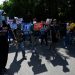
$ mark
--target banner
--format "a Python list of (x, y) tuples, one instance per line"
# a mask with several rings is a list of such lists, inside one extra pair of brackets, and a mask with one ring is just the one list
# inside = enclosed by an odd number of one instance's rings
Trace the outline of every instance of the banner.
[(21, 24), (23, 20), (23, 18), (18, 18), (17, 20), (16, 18), (16, 23), (19, 24)]
[(13, 19), (7, 19), (7, 24), (12, 24), (13, 23)]

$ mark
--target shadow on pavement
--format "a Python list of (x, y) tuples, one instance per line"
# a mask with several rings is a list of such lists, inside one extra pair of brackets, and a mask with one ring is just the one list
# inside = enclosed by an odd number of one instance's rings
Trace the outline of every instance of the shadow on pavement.
[(32, 69), (32, 70), (34, 73), (34, 75), (37, 74), (42, 73), (47, 71), (47, 69), (45, 65), (46, 64), (41, 64), (41, 61), (43, 60), (39, 59), (39, 54), (35, 51), (34, 53), (33, 51), (31, 58), (30, 57), (30, 62), (28, 62), (28, 64), (30, 67), (33, 66)]
[(58, 51), (58, 50), (53, 48), (51, 51), (51, 49), (47, 49), (47, 47), (43, 47), (45, 46), (41, 47), (37, 47), (37, 51), (38, 51), (40, 55), (44, 56), (47, 61), (51, 63), (53, 63), (51, 64), (55, 67), (56, 66), (62, 66), (63, 73), (64, 72), (69, 72), (70, 71), (68, 67), (67, 66), (69, 65), (67, 61), (67, 59), (68, 57), (61, 55)]
[(17, 60), (17, 54), (16, 54), (12, 63), (11, 64), (9, 69), (8, 70), (8, 75), (15, 75), (13, 74), (18, 73), (19, 69), (20, 71), (21, 65), (21, 64), (24, 59), (22, 59), (18, 61)]
[[(42, 45), (32, 45), (34, 46), (28, 45), (30, 46), (26, 46), (25, 48), (31, 50), (32, 50), (32, 51), (29, 52), (33, 54), (32, 55), (30, 59), (30, 63), (29, 61), (28, 64), (31, 68), (32, 65), (32, 72), (33, 70), (34, 74), (38, 74), (44, 72), (48, 71), (47, 70), (46, 66), (44, 65), (46, 64), (41, 64), (42, 61), (39, 57), (40, 55), (45, 57), (45, 58), (48, 62), (53, 63), (51, 64), (55, 67), (58, 66), (62, 66), (62, 71), (65, 72), (70, 72), (70, 68), (69, 70), (68, 65), (69, 65), (67, 61), (67, 57), (62, 55), (58, 52), (58, 50), (53, 48), (52, 50), (47, 48), (49, 48), (49, 47), (44, 45), (40, 46)], [(17, 61), (16, 59), (16, 55), (14, 59), (14, 60), (11, 65), (9, 71), (12, 70), (12, 74), (10, 75), (13, 75), (13, 73), (18, 72), (21, 66), (21, 62), (24, 60)], [(75, 54), (74, 51), (75, 53), (74, 49), (73, 52), (71, 47), (71, 51), (69, 47), (68, 46), (68, 53), (67, 54), (71, 56), (72, 56)], [(59, 43), (58, 47), (60, 48), (64, 48), (63, 43)], [(13, 49), (9, 51), (12, 52), (16, 52), (14, 47), (14, 49), (10, 48)], [(16, 67), (14, 70), (14, 65), (16, 65)], [(34, 50), (34, 52), (32, 52), (33, 50)], [(36, 51), (35, 49), (36, 47)]]
[(50, 61), (53, 65), (54, 66), (59, 66), (57, 65), (62, 66), (63, 70), (62, 68), (63, 72), (69, 72), (70, 71), (68, 67), (67, 66), (69, 65), (66, 59), (68, 59), (66, 57), (61, 55), (57, 52), (55, 52), (55, 57), (54, 55), (52, 60), (51, 58)]
[[(69, 56), (74, 57), (75, 57), (75, 42), (73, 43), (69, 42), (71, 43), (67, 44), (67, 48), (65, 48), (64, 43), (64, 41), (62, 39), (59, 43), (58, 47), (61, 48), (63, 48), (67, 50), (66, 52)], [(67, 42), (66, 41), (66, 43), (67, 43)]]

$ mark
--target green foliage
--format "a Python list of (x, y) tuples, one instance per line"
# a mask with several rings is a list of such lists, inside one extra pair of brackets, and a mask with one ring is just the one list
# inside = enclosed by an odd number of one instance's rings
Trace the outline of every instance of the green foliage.
[(3, 5), (0, 5), (0, 9), (3, 9)]
[[(71, 2), (69, 3), (68, 4), (67, 0), (10, 0), (8, 1), (3, 3), (3, 6), (0, 6), (0, 8), (3, 8), (7, 14), (7, 15), (11, 17), (15, 16), (22, 17), (27, 16), (31, 16), (32, 18), (35, 17), (40, 17), (44, 18), (45, 16), (45, 18), (50, 17), (57, 18), (61, 17), (65, 18), (63, 17), (68, 18), (69, 15), (73, 16), (75, 15), (71, 14), (73, 13), (75, 9), (74, 8), (75, 4), (74, 6), (74, 0), (68, 0)], [(72, 6), (73, 7), (69, 7), (70, 3)], [(63, 13), (60, 15), (59, 17), (59, 13)], [(67, 12), (72, 12), (70, 13), (69, 13)], [(70, 11), (72, 10), (73, 12)]]

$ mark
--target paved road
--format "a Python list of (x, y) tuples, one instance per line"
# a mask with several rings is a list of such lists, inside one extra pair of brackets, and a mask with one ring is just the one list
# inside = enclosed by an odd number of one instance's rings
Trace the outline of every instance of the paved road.
[(39, 46), (41, 45), (36, 46), (36, 52), (32, 53), (33, 49), (32, 47), (31, 49), (31, 47), (27, 45), (25, 49), (27, 60), (23, 60), (22, 58), (22, 54), (21, 49), (19, 51), (17, 56), (14, 54), (16, 54), (16, 50), (14, 46), (11, 46), (9, 51), (8, 60), (6, 68), (8, 69), (8, 75), (75, 75), (75, 53), (74, 49), (75, 49), (73, 46), (67, 49), (66, 49), (59, 43), (56, 48), (56, 50), (50, 50), (49, 51), (48, 46)]

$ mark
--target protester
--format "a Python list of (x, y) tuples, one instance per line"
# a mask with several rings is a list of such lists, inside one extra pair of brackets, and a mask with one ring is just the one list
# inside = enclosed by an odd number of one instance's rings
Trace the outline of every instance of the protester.
[[(15, 37), (15, 35), (14, 37), (17, 27), (16, 20), (14, 19), (12, 24), (10, 24), (10, 27), (12, 31), (11, 30), (10, 34), (14, 41)], [(13, 34), (12, 35), (12, 33), (13, 33)]]
[(6, 68), (5, 67), (7, 62), (8, 56), (9, 45), (8, 42), (8, 34), (9, 28), (7, 24), (6, 24), (4, 20), (2, 23), (3, 24), (1, 28), (0, 29), (0, 73), (2, 73), (6, 71)]
[(31, 28), (32, 24), (31, 22), (24, 22), (23, 24), (23, 28), (22, 29), (24, 33), (24, 40), (29, 40), (30, 42), (31, 44), (32, 42), (31, 36), (32, 34)]
[(46, 46), (47, 44), (48, 46), (48, 42), (47, 33), (47, 27), (44, 21), (43, 23), (42, 21), (43, 25), (43, 26), (41, 30), (40, 29), (41, 41), (41, 46), (45, 39)]
[(58, 29), (59, 29), (57, 25), (56, 19), (54, 19), (51, 24), (50, 29), (50, 34), (51, 40), (52, 42), (50, 46), (52, 46), (49, 48), (54, 49), (55, 49), (56, 45), (56, 44), (58, 41), (58, 37), (57, 32), (58, 34)]
[(26, 61), (25, 51), (25, 47), (24, 40), (24, 36), (23, 31), (19, 28), (18, 27), (15, 33), (16, 43), (16, 49), (17, 49), (16, 53), (17, 55), (19, 50), (21, 47), (22, 53), (23, 60), (24, 58)]

